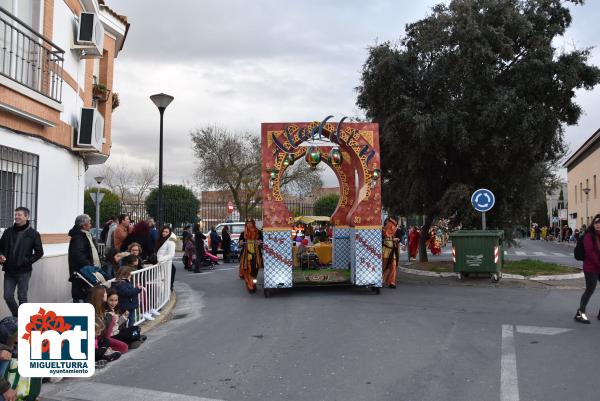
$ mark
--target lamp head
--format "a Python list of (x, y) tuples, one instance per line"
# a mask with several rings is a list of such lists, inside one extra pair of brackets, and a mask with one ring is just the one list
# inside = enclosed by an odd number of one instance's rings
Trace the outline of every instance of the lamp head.
[(159, 110), (163, 110), (174, 100), (173, 96), (162, 93), (161, 93), (150, 96), (150, 98), (157, 107)]
[(100, 185), (104, 179), (104, 177), (98, 176), (99, 177), (94, 177), (94, 178), (98, 185)]

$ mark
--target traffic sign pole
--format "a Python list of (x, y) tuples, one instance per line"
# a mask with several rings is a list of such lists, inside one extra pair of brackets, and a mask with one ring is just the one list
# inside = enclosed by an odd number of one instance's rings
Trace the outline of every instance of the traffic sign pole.
[(482, 213), (482, 230), (486, 230), (486, 212), (492, 209), (495, 203), (495, 197), (491, 191), (484, 188), (476, 190), (471, 197), (471, 201), (472, 205), (476, 211)]

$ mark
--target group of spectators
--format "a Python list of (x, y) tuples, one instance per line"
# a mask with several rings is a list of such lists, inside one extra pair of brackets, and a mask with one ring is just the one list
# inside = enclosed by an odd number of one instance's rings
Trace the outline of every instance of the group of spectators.
[(183, 259), (184, 269), (199, 273), (202, 267), (211, 267), (218, 264), (218, 251), (220, 247), (223, 252), (223, 260), (225, 264), (230, 261), (232, 242), (228, 226), (224, 226), (220, 236), (214, 226), (211, 227), (209, 234), (210, 242), (209, 241), (210, 251), (206, 249), (205, 242), (207, 236), (202, 232), (200, 223), (196, 223), (193, 227), (189, 225), (184, 228), (182, 236), (182, 240), (183, 244), (182, 249), (184, 253)]
[[(91, 233), (92, 224), (90, 216), (84, 214), (76, 217), (74, 225), (69, 232), (70, 239), (68, 252), (69, 278), (73, 302), (88, 302), (94, 306), (96, 313), (96, 354), (98, 367), (102, 367), (108, 361), (118, 359), (120, 355), (130, 349), (139, 347), (146, 337), (141, 334), (139, 327), (135, 325), (135, 312), (141, 304), (142, 316), (145, 320), (152, 320), (161, 313), (149, 307), (145, 303), (147, 287), (155, 284), (149, 283), (131, 284), (132, 272), (143, 267), (144, 263), (165, 263), (174, 259), (176, 244), (176, 237), (167, 225), (158, 232), (153, 220), (132, 223), (127, 215), (122, 214), (109, 220), (104, 227), (101, 240), (106, 244), (104, 254), (99, 254), (97, 244)], [(4, 299), (13, 317), (17, 317), (19, 305), (28, 302), (28, 291), (33, 265), (44, 253), (40, 234), (31, 225), (29, 220), (30, 212), (26, 207), (17, 207), (14, 214), (14, 224), (3, 231), (0, 241), (0, 263), (4, 272)], [(0, 382), (0, 399), (14, 399), (10, 389), (4, 390)], [(172, 290), (175, 271), (172, 265), (170, 286)], [(0, 343), (0, 362), (3, 355)], [(18, 303), (15, 299), (16, 292)]]
[[(93, 305), (96, 313), (95, 329), (97, 334), (95, 340), (97, 368), (103, 367), (105, 363), (119, 358), (122, 353), (140, 346), (146, 339), (139, 327), (134, 324), (136, 320), (135, 312), (140, 308), (142, 317), (146, 320), (152, 320), (161, 313), (147, 305), (147, 292), (152, 284), (141, 281), (134, 285), (131, 279), (133, 271), (143, 268), (143, 264), (151, 264), (172, 262), (175, 255), (176, 237), (169, 226), (162, 227), (159, 234), (152, 219), (146, 221), (142, 220), (134, 224), (126, 214), (112, 217), (106, 222), (99, 239), (105, 244), (104, 254), (100, 255), (91, 233), (91, 218), (84, 214), (77, 217), (73, 226), (69, 232), (69, 269), (73, 302), (88, 302)], [(171, 264), (171, 280), (170, 285), (172, 290), (176, 268)]]

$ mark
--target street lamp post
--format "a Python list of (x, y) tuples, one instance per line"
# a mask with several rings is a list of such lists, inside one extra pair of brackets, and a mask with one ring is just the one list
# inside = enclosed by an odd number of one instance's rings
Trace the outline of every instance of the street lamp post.
[(588, 206), (589, 194), (591, 190), (591, 188), (587, 187), (585, 188), (582, 189), (582, 190), (586, 195), (586, 229), (589, 224), (588, 219), (589, 219), (588, 212)]
[(98, 241), (99, 237), (100, 217), (100, 203), (101, 201), (99, 189), (100, 185), (104, 179), (104, 177), (99, 176), (94, 178), (98, 185), (97, 187), (95, 203), (96, 210), (95, 215), (96, 213), (96, 238)]
[(162, 93), (150, 96), (150, 98), (159, 110), (160, 116), (160, 128), (159, 151), (159, 176), (158, 199), (158, 209), (157, 220), (159, 229), (162, 227), (164, 218), (163, 203), (163, 116), (166, 108), (174, 99), (175, 97)]

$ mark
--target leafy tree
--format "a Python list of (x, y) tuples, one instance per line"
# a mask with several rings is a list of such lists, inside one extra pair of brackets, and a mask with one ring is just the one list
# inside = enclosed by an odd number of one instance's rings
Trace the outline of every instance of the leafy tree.
[(320, 197), (314, 203), (314, 211), (315, 215), (330, 216), (334, 213), (337, 206), (340, 198), (339, 194), (331, 194)]
[[(195, 175), (201, 187), (229, 191), (240, 214), (241, 219), (254, 215), (254, 210), (262, 199), (261, 172), (260, 137), (247, 133), (234, 133), (225, 128), (216, 126), (210, 126), (191, 131), (191, 138), (196, 157), (199, 164)], [(290, 168), (283, 177), (282, 188), (290, 187), (297, 191), (306, 193), (322, 186), (318, 173), (309, 169), (305, 163), (303, 167)]]
[[(383, 204), (395, 214), (426, 214), (425, 231), (438, 216), (457, 216), (465, 227), (476, 225), (476, 214), (468, 211), (470, 194), (479, 187), (487, 187), (496, 194), (496, 206), (488, 214), (488, 226), (508, 228), (527, 217), (536, 206), (536, 194), (545, 191), (555, 177), (552, 167), (565, 154), (564, 125), (576, 125), (582, 109), (573, 101), (576, 88), (592, 89), (600, 80), (600, 69), (588, 64), (589, 49), (558, 53), (552, 45), (553, 40), (564, 33), (571, 23), (571, 16), (565, 1), (555, 0), (534, 1), (454, 0), (434, 7), (430, 16), (406, 26), (406, 33), (397, 45), (388, 42), (372, 47), (363, 68), (357, 103), (371, 119), (380, 124), (383, 191)], [(427, 261), (423, 235), (420, 260)], [(569, 0), (574, 4), (583, 4), (581, 0)]]
[[(105, 188), (100, 188), (99, 191), (105, 194), (100, 204), (100, 223), (101, 225), (108, 221), (111, 216), (116, 215), (120, 213), (120, 200), (118, 195)], [(91, 218), (93, 224), (95, 227), (96, 211), (95, 205), (90, 193), (96, 193), (97, 189), (95, 188), (90, 188), (84, 191), (84, 213), (88, 214)]]
[[(163, 192), (164, 223), (169, 224), (173, 227), (180, 227), (188, 223), (196, 223), (199, 204), (198, 200), (191, 190), (181, 185), (163, 185)], [(158, 189), (156, 188), (151, 190), (145, 200), (145, 204), (148, 215), (152, 216), (155, 220), (157, 219), (158, 203)]]

